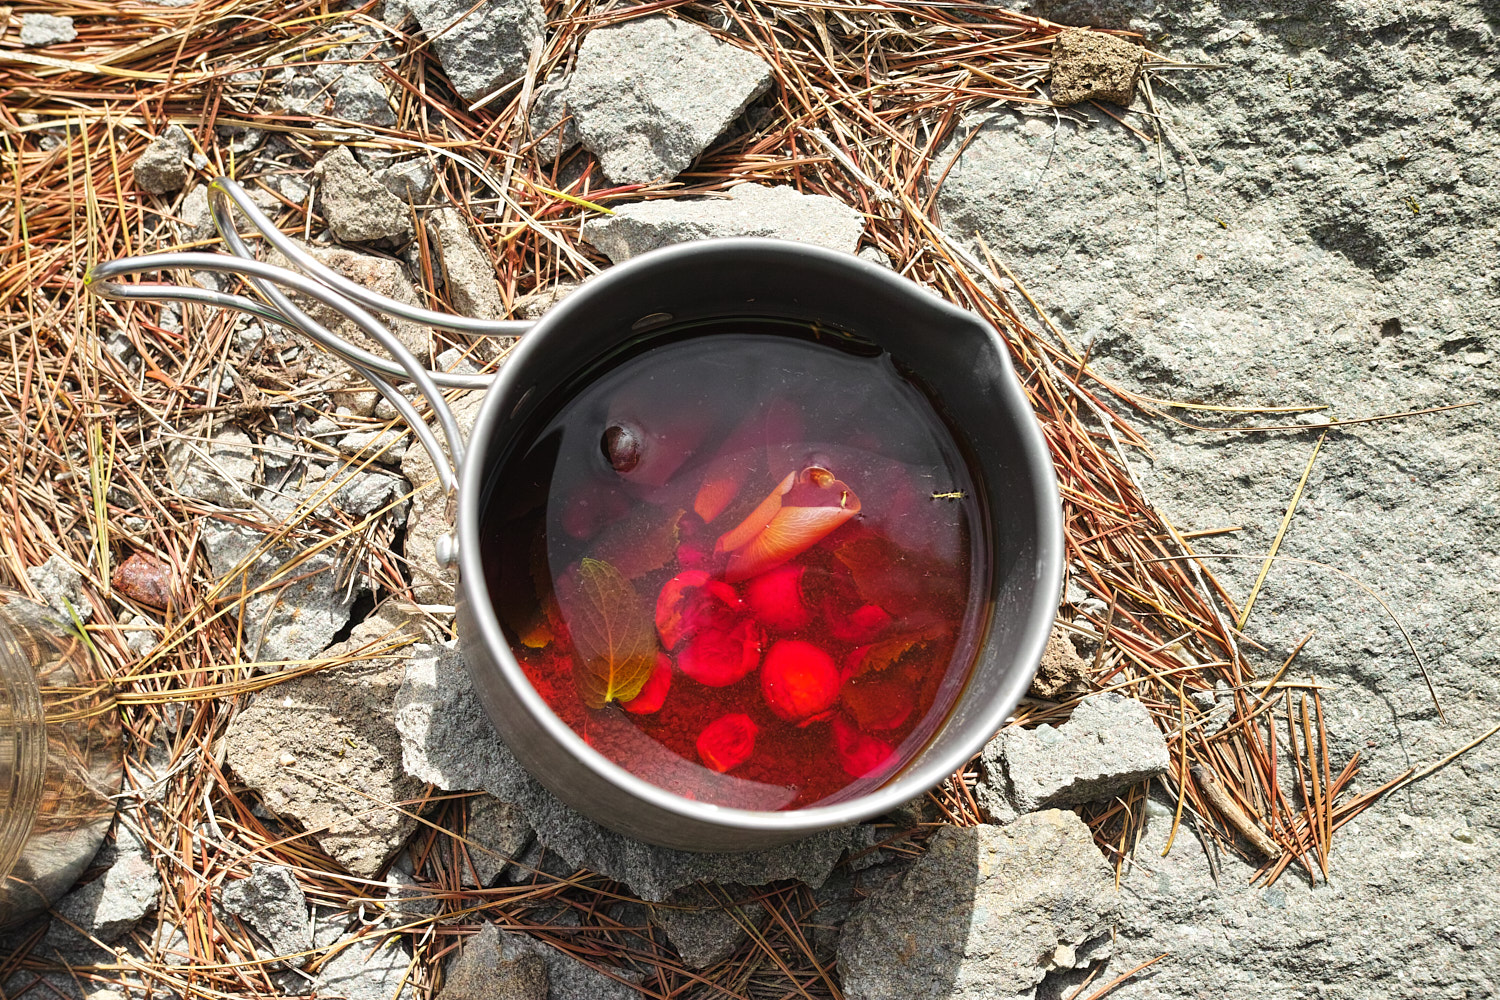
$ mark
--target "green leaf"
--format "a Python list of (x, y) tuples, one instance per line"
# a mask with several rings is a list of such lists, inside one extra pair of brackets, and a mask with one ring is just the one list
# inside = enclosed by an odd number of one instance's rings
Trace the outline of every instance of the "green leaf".
[(625, 578), (633, 580), (665, 566), (675, 558), (680, 537), (680, 521), (686, 512), (682, 508), (665, 516), (660, 509), (646, 505), (606, 529), (595, 548), (595, 557), (614, 566)]
[(559, 581), (558, 596), (573, 642), (576, 665), (574, 678), (582, 700), (592, 708), (601, 708), (612, 701), (628, 701), (638, 695), (654, 668), (657, 646), (651, 611), (625, 575), (608, 562), (585, 557), (576, 572)]

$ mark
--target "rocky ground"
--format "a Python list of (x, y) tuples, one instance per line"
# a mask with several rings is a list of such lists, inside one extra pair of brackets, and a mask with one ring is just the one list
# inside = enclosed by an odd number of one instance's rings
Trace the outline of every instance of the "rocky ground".
[[(1151, 452), (1129, 457), (1147, 495), (1182, 531), (1237, 528), (1196, 542), (1236, 598), (1248, 594), (1321, 431), (1246, 432), (1253, 425), (1345, 420), (1477, 400), (1476, 407), (1330, 430), (1246, 630), (1256, 671), (1269, 674), (1310, 631), (1294, 671), (1322, 682), (1334, 762), (1362, 754), (1361, 790), (1443, 757), (1495, 724), (1500, 623), (1496, 401), (1500, 394), (1500, 136), (1500, 7), (1493, 3), (1200, 4), (1171, 10), (1147, 0), (1007, 3), (1060, 22), (1137, 30), (1157, 51), (1219, 68), (1157, 71), (1131, 113), (1161, 115), (1170, 141), (1159, 148), (1096, 109), (995, 111), (968, 119), (932, 162), (939, 224), (956, 239), (982, 238), (1103, 377), (1144, 396), (1231, 406), (1323, 403), (1323, 413), (1237, 417), (1196, 409), (1140, 418)], [(433, 788), (467, 793), (471, 889), (590, 869), (627, 884), (640, 900), (611, 912), (622, 926), (659, 929), (691, 968), (710, 968), (746, 944), (744, 926), (767, 919), (751, 888), (787, 878), (812, 886), (822, 915), (812, 946), (837, 963), (848, 998), (1073, 997), (1164, 953), (1169, 957), (1117, 987), (1119, 997), (1492, 997), (1500, 948), (1500, 743), (1487, 744), (1368, 811), (1338, 834), (1329, 882), (1310, 885), (1293, 870), (1270, 888), (1249, 886), (1250, 866), (1184, 832), (1162, 856), (1175, 805), (1155, 784), (1147, 831), (1120, 883), (1073, 810), (1167, 771), (1167, 747), (1142, 705), (1110, 694), (1085, 699), (1066, 724), (1003, 733), (986, 752), (978, 797), (989, 823), (939, 832), (919, 861), (868, 850), (880, 834), (866, 826), (752, 856), (692, 856), (631, 842), (572, 812), (530, 779), (494, 739), (444, 627), (453, 585), (430, 551), (446, 522), (430, 459), (393, 423), (394, 412), (320, 356), (245, 321), (220, 388), (251, 407), (258, 380), (296, 369), (326, 405), (189, 428), (165, 452), (172, 490), (208, 510), (198, 541), (222, 586), (287, 583), (239, 608), (247, 659), (267, 671), (317, 656), (360, 661), (279, 684), (249, 700), (226, 730), (220, 758), (278, 829), (303, 832), (364, 886), (367, 915), (313, 905), (290, 868), (248, 861), (211, 895), (215, 915), (267, 956), (321, 949), (366, 925), (392, 928), (440, 911), (407, 846), (420, 820), (389, 805)], [(674, 178), (768, 89), (766, 64), (686, 23), (658, 16), (600, 30), (583, 43), (572, 72), (546, 81), (532, 105), (532, 130), (555, 135), (558, 154), (581, 142), (617, 183)], [(268, 168), (255, 197), (269, 210), (315, 199), (329, 232), (308, 234), (318, 259), (379, 292), (419, 302), (409, 204), (434, 198), (431, 162), (338, 144), (312, 164), (281, 139), (225, 132)], [(670, 242), (724, 235), (775, 235), (856, 253), (866, 233), (860, 212), (785, 185), (740, 186), (724, 199), (645, 201), (584, 222), (583, 239), (614, 263)], [(649, 970), (626, 966), (607, 977), (528, 937), (485, 924), (448, 963), (444, 995), (571, 998), (633, 996)], [(490, 0), (483, 23), (450, 28), (473, 4), (389, 0), (384, 23), (427, 31), (456, 88), (475, 102), (515, 79), (546, 22), (535, 2)], [(160, 880), (133, 813), (83, 885), (58, 910), (108, 946), (140, 927), (183, 957), (193, 950), (165, 914)], [(321, 66), (265, 75), (282, 110), (317, 105), (373, 126), (390, 121), (392, 93), (370, 67), (392, 52), (353, 36)], [(366, 935), (309, 974), (293, 958), (277, 974), (284, 991), (371, 1000), (393, 997), (412, 963), (411, 941)], [(468, 315), (495, 317), (505, 309), (482, 246), (457, 208), (441, 206), (423, 220), (445, 298)], [(172, 199), (180, 223), (163, 242), (211, 235), (188, 133), (171, 129), (135, 168), (139, 186)], [(456, 372), (490, 360), (485, 349), (438, 351), (426, 329), (398, 322), (394, 332), (422, 359)], [(88, 608), (80, 576), (59, 559), (31, 570), (37, 596)], [(309, 516), (329, 530), (360, 531), (367, 549), (343, 553), (281, 526)], [(21, 43), (41, 47), (70, 39), (67, 19), (28, 14)], [(102, 954), (57, 924), (44, 948), (73, 962)], [(164, 624), (144, 614), (131, 623), (131, 650), (149, 653)], [(1447, 720), (1440, 719), (1416, 661), (1373, 590), (1409, 631)], [(1077, 653), (1059, 639), (1047, 677), (1081, 677)], [(125, 369), (142, 368), (127, 338), (108, 347)], [(522, 304), (533, 315), (569, 291), (563, 285)], [(159, 760), (130, 808), (149, 811)], [(408, 584), (419, 605), (370, 600)], [(461, 423), (472, 422), (477, 392), (457, 403)], [(395, 548), (403, 558), (384, 563), (361, 552)]]

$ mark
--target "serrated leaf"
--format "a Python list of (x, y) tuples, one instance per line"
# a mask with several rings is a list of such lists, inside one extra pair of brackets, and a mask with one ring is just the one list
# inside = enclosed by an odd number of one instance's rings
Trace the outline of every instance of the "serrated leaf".
[(947, 623), (938, 623), (908, 634), (898, 636), (856, 649), (851, 656), (849, 675), (854, 677), (888, 671), (898, 666), (911, 664), (930, 655), (937, 644), (946, 640), (952, 631)]
[(627, 577), (609, 562), (585, 557), (576, 571), (559, 582), (557, 593), (573, 642), (576, 667), (574, 675), (579, 694), (589, 707), (598, 709), (613, 701), (629, 701), (637, 696), (650, 676), (658, 652), (651, 612)]

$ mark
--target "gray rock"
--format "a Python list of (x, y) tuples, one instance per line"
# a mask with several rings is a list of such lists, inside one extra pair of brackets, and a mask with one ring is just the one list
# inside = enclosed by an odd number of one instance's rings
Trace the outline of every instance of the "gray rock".
[(213, 519), (204, 521), (201, 536), (211, 568), (219, 580), (230, 577), (223, 596), (233, 602), (231, 609), (244, 625), (245, 656), (252, 662), (267, 664), (303, 661), (318, 656), (347, 622), (354, 600), (368, 585), (360, 574), (346, 581), (333, 552), (304, 553), (310, 543), (303, 539), (266, 547), (268, 534), (246, 525)]
[(402, 678), (403, 637), (420, 637), (393, 611), (358, 624), (347, 641), (327, 650), (328, 657), (354, 656), (361, 647), (379, 640), (381, 647), (395, 646), (383, 655), (329, 668), (264, 690), (236, 715), (225, 738), (226, 763), (246, 785), (255, 790), (272, 813), (300, 824), (323, 850), (354, 874), (368, 879), (381, 871), (416, 827), (416, 821), (396, 807), (419, 794), (422, 784), (401, 769), (401, 738), (394, 724), (393, 703)]
[(384, 908), (388, 917), (398, 923), (407, 923), (437, 914), (442, 910), (443, 902), (433, 888), (424, 884), (412, 874), (408, 855), (402, 854), (387, 874)]
[(511, 860), (520, 858), (532, 840), (533, 831), (519, 807), (496, 796), (485, 794), (469, 800), (468, 824), (466, 830), (469, 856), (479, 887), (492, 886), (509, 869)]
[(180, 495), (210, 502), (223, 507), (243, 507), (251, 505), (259, 470), (255, 448), (247, 433), (230, 425), (207, 441), (180, 439), (171, 443), (165, 451), (168, 478)]
[(138, 186), (153, 194), (164, 194), (181, 189), (188, 181), (190, 174), (186, 161), (193, 151), (189, 134), (179, 125), (173, 124), (149, 144), (133, 166), (133, 173)]
[(590, 31), (580, 48), (575, 68), (566, 85), (565, 102), (574, 117), (582, 143), (598, 157), (604, 173), (616, 184), (648, 183), (674, 178), (771, 84), (770, 68), (760, 57), (718, 39), (699, 26), (663, 16), (652, 16)]
[(732, 189), (728, 198), (657, 200), (619, 206), (614, 215), (585, 220), (583, 237), (617, 263), (659, 247), (693, 240), (735, 236), (777, 237), (853, 253), (865, 228), (862, 214), (834, 199), (819, 195), (803, 195), (791, 187), (744, 184)]
[(420, 204), (428, 200), (436, 181), (436, 174), (432, 165), (426, 157), (418, 157), (401, 161), (372, 171), (373, 175), (395, 196), (402, 201)]
[(197, 184), (189, 190), (183, 199), (178, 213), (182, 224), (182, 242), (205, 240), (214, 237), (217, 231), (211, 212), (207, 196), (207, 185)]
[(470, 231), (465, 218), (454, 208), (444, 208), (433, 212), (428, 220), (431, 242), (441, 267), (449, 300), (458, 314), (483, 319), (501, 319), (507, 314), (495, 278), (495, 269)]
[(403, 997), (412, 989), (409, 979), (411, 955), (402, 935), (388, 935), (375, 931), (355, 940), (325, 962), (318, 972), (315, 987), (318, 996), (351, 1000), (395, 1000), (400, 989)]
[[(115, 942), (138, 924), (157, 905), (161, 887), (159, 876), (148, 847), (136, 832), (121, 821), (116, 826), (115, 842), (102, 847), (95, 863), (108, 864), (107, 870), (97, 878), (65, 895), (56, 905), (57, 915), (106, 945)], [(78, 934), (61, 921), (54, 921), (48, 933), (48, 944), (57, 947), (70, 947), (86, 943)]]
[[(438, 538), (452, 531), (452, 523), (447, 508), (448, 498), (436, 479), (436, 469), (424, 447), (409, 447), (402, 457), (401, 471), (414, 491), (403, 549), (411, 576), (412, 591), (417, 601), (424, 604), (452, 604), (457, 576), (453, 570), (438, 566), (434, 547)], [(468, 436), (485, 397), (483, 392), (468, 392), (451, 405), (461, 432)], [(446, 456), (448, 447), (439, 430), (438, 437)]]
[(380, 126), (392, 126), (397, 122), (385, 84), (377, 72), (366, 66), (348, 67), (338, 78), (333, 95), (333, 116), (345, 120)]
[(581, 139), (567, 102), (567, 78), (559, 74), (554, 74), (536, 88), (528, 123), (532, 136), (538, 140), (537, 153), (544, 163), (552, 163), (577, 146)]
[(72, 17), (33, 13), (21, 15), (20, 43), (24, 46), (43, 46), (72, 41), (77, 37)]
[(73, 625), (75, 613), (77, 618), (86, 623), (92, 619), (94, 612), (93, 606), (83, 588), (83, 576), (59, 555), (54, 554), (39, 566), (27, 568), (26, 573), (32, 588), (41, 602), (47, 604), (66, 625)]
[(933, 1000), (952, 997), (1031, 998), (1049, 970), (1081, 968), (1109, 954), (1111, 926), (1118, 913), (1113, 872), (1100, 853), (1087, 827), (1072, 813), (1050, 810), (1025, 816), (1008, 826), (944, 827), (932, 840), (928, 851), (903, 878), (879, 887), (845, 924), (837, 953), (846, 996), (853, 1000)]
[[(279, 957), (292, 956), (308, 951), (312, 946), (312, 926), (306, 896), (293, 871), (287, 867), (263, 863), (254, 863), (249, 878), (226, 882), (221, 892), (221, 903), (225, 912), (240, 919), (268, 943), (271, 955)], [(306, 964), (307, 958), (289, 959), (295, 965)]]
[(478, 101), (524, 73), (532, 47), (543, 35), (546, 22), (545, 14), (538, 0), (485, 0), (477, 5), (469, 0), (402, 0), (430, 40), (446, 73), (461, 96), (471, 102)]
[[(1077, 805), (1111, 796), (1135, 784), (1166, 773), (1170, 759), (1165, 741), (1144, 704), (1115, 693), (1100, 693), (1081, 700), (1068, 721), (1057, 728), (1045, 724), (1029, 730), (1014, 726), (1004, 729), (986, 747), (982, 756), (982, 784), (990, 794), (1006, 801), (1016, 812)], [(991, 811), (1007, 818), (1010, 814), (991, 805)]]
[[(334, 494), (332, 501), (335, 507), (353, 517), (364, 518), (394, 502), (405, 493), (405, 482), (393, 476), (376, 473), (361, 473), (353, 477)], [(392, 511), (398, 524), (402, 519), (399, 505)]]
[(437, 996), (443, 1000), (543, 1000), (548, 997), (549, 984), (547, 950), (521, 935), (506, 934), (508, 947), (502, 955), (501, 934), (494, 924), (485, 922), (477, 933), (468, 938), (461, 950), (448, 964), (443, 989)]
[(369, 460), (386, 465), (399, 465), (410, 441), (410, 435), (405, 429), (377, 429), (351, 432), (338, 440), (338, 449), (341, 455), (354, 462)]
[(451, 372), (467, 374), (475, 374), (480, 370), (465, 356), (466, 352), (456, 348), (451, 348), (439, 354), (435, 361), (439, 370), (446, 372)]
[(560, 282), (554, 285), (535, 291), (516, 301), (515, 308), (516, 317), (522, 319), (538, 319), (554, 306), (580, 287), (579, 282)]
[(404, 242), (413, 236), (408, 208), (371, 176), (346, 146), (338, 146), (318, 163), (322, 181), (318, 197), (322, 211), (331, 233), (340, 241), (357, 243)]
[[(1474, 399), (1483, 406), (1336, 431), (1328, 436), (1247, 626), (1255, 675), (1266, 680), (1305, 634), (1315, 632), (1292, 669), (1321, 683), (1333, 769), (1361, 753), (1356, 794), (1446, 755), (1492, 726), (1500, 696), (1500, 565), (1494, 557), (1494, 518), (1500, 502), (1494, 401), (1499, 398), (1500, 260), (1494, 251), (1500, 198), (1496, 135), (1470, 115), (1500, 101), (1493, 3), (1378, 2), (1307, 7), (1142, 5), (1174, 58), (1225, 64), (1217, 73), (1178, 73), (1155, 88), (1179, 153), (1168, 147), (1160, 184), (1156, 152), (1101, 115), (1094, 126), (991, 120), (969, 146), (937, 198), (944, 229), (955, 237), (978, 230), (1078, 350), (1092, 342), (1092, 367), (1128, 391), (1218, 405), (1326, 403), (1340, 419)], [(1331, 884), (1309, 889), (1297, 866), (1269, 890), (1249, 887), (1250, 869), (1219, 851), (1217, 885), (1187, 825), (1164, 860), (1165, 830), (1154, 827), (1122, 885), (1140, 908), (1125, 925), (1103, 981), (1169, 949), (1173, 956), (1110, 994), (1127, 999), (1207, 993), (1230, 1000), (1270, 997), (1481, 996), (1496, 992), (1500, 887), (1494, 831), (1500, 828), (1500, 745), (1493, 740), (1340, 828), (1333, 837)], [(1244, 530), (1196, 542), (1230, 595), (1247, 596), (1317, 439), (1317, 434), (1207, 435), (1143, 415), (1134, 418), (1150, 449), (1130, 458), (1149, 500), (1184, 530), (1240, 525)], [(1379, 603), (1324, 565), (1340, 568), (1377, 592), (1403, 621), (1428, 669), (1449, 721), (1439, 721), (1416, 663)], [(1262, 413), (1252, 425), (1322, 419)], [(1451, 837), (1463, 816), (1473, 844)]]
[(711, 891), (699, 884), (672, 892), (662, 904), (651, 907), (651, 918), (663, 931), (676, 949), (687, 967), (696, 970), (711, 967), (732, 955), (748, 937), (744, 924), (757, 925), (765, 915), (765, 906), (754, 900), (745, 901), (746, 890), (738, 886), (717, 886)]
[(697, 854), (649, 845), (606, 829), (561, 802), (528, 775), (496, 735), (478, 700), (455, 644), (412, 655), (396, 701), (396, 724), (401, 733), (403, 766), (410, 775), (447, 790), (480, 788), (519, 807), (542, 842), (576, 868), (587, 868), (628, 884), (645, 899), (659, 902), (676, 889), (701, 881), (758, 885), (793, 877), (815, 886), (822, 883), (844, 852), (862, 835), (853, 827), (830, 831), (784, 847), (741, 854)]

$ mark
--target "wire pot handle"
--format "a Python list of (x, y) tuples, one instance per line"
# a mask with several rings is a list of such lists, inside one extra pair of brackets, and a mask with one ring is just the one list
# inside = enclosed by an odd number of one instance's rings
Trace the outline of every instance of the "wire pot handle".
[[(189, 302), (236, 310), (299, 332), (346, 362), (386, 399), (409, 425), (433, 461), (440, 483), (451, 501), (456, 492), (465, 452), (463, 436), (440, 388), (488, 388), (494, 376), (429, 371), (371, 310), (422, 324), (482, 336), (518, 336), (531, 327), (531, 322), (476, 319), (428, 310), (375, 293), (331, 269), (283, 234), (235, 181), (222, 175), (207, 188), (212, 221), (231, 253), (176, 252), (127, 257), (97, 265), (84, 277), (85, 288), (102, 298), (117, 301)], [(211, 289), (160, 282), (120, 283), (120, 277), (175, 268), (233, 274), (245, 279), (269, 303)], [(305, 295), (351, 321), (395, 359), (381, 357), (344, 340), (296, 305), (282, 289)], [(298, 268), (294, 271), (258, 261), (233, 224), (235, 208), (245, 216), (252, 229)], [(406, 396), (391, 385), (391, 379), (413, 382), (436, 416), (448, 451)], [(439, 562), (451, 563), (451, 538), (439, 539)]]

